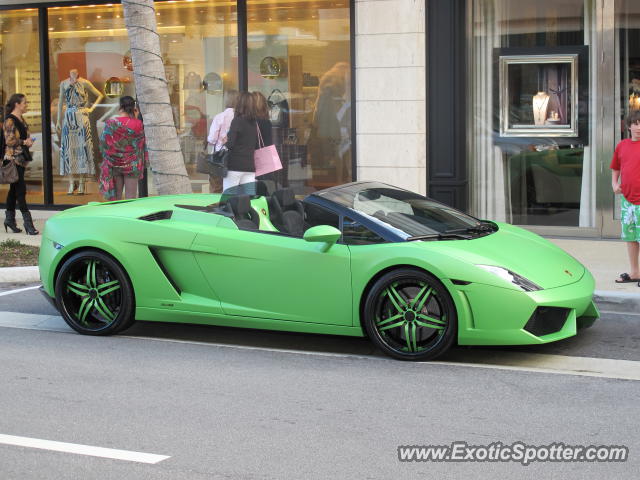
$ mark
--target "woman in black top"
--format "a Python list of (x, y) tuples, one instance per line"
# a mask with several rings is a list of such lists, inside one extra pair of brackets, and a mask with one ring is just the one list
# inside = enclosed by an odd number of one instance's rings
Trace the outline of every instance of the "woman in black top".
[[(266, 146), (273, 145), (272, 134), (272, 123), (269, 118), (269, 109), (267, 100), (261, 92), (256, 91), (251, 94), (253, 98), (255, 108), (257, 123), (260, 129), (261, 136), (264, 143), (262, 146)], [(256, 148), (260, 148), (260, 146), (256, 144)]]
[(234, 116), (229, 129), (226, 146), (229, 150), (228, 167), (228, 174), (223, 180), (223, 190), (239, 185), (255, 182), (255, 174), (254, 153), (258, 140), (256, 122), (256, 117), (252, 95), (247, 92), (241, 92), (238, 97)]
[(9, 228), (15, 233), (21, 232), (16, 223), (15, 210), (17, 204), (22, 214), (25, 230), (28, 235), (35, 235), (39, 233), (34, 226), (32, 218), (26, 202), (26, 185), (24, 177), (25, 169), (32, 159), (29, 149), (33, 144), (33, 139), (29, 136), (28, 126), (23, 117), (28, 108), (28, 103), (24, 94), (14, 94), (10, 98), (5, 108), (6, 116), (3, 126), (4, 143), (5, 147), (1, 158), (15, 162), (18, 173), (18, 181), (10, 185), (6, 201), (6, 211), (4, 223), (5, 231)]

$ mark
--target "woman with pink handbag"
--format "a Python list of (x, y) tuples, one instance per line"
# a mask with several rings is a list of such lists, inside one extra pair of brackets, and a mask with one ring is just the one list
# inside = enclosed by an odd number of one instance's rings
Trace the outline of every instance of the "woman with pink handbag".
[(255, 173), (254, 154), (258, 138), (256, 116), (252, 94), (245, 92), (240, 92), (238, 96), (234, 116), (228, 132), (226, 146), (229, 151), (227, 176), (223, 178), (223, 189), (227, 190), (232, 187), (255, 182)]
[(267, 100), (261, 92), (252, 92), (256, 112), (258, 141), (254, 155), (254, 159), (256, 176), (265, 175), (282, 169), (280, 158), (272, 139), (272, 124), (269, 115), (269, 109)]

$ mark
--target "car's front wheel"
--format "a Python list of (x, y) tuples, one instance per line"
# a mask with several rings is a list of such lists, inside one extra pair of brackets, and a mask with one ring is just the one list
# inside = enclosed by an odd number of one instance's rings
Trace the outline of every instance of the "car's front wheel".
[(59, 310), (69, 326), (80, 333), (90, 335), (109, 335), (125, 329), (134, 321), (134, 299), (130, 280), (121, 265), (109, 256), (99, 251), (81, 251), (68, 258), (61, 267), (56, 278), (55, 295)]
[(377, 280), (368, 293), (364, 307), (364, 326), (368, 335), (373, 342), (386, 353), (393, 357), (404, 360), (428, 360), (433, 359), (445, 352), (454, 343), (457, 333), (457, 315), (452, 299), (445, 287), (432, 275), (421, 270), (407, 269), (399, 269), (387, 273)]

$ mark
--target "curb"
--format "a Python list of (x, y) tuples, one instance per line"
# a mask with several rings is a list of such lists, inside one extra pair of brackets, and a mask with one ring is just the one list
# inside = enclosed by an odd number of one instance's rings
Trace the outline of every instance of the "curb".
[(594, 293), (594, 300), (600, 310), (606, 312), (632, 314), (636, 315), (640, 314), (640, 294), (636, 294), (623, 292), (608, 291), (596, 290)]
[(8, 267), (0, 268), (0, 283), (9, 283), (32, 282), (39, 282), (40, 280), (39, 270), (37, 266), (24, 266), (20, 267)]

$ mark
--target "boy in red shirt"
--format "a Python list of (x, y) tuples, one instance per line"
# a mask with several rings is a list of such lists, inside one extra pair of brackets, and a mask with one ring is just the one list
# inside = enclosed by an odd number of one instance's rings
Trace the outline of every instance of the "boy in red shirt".
[(621, 206), (622, 239), (626, 242), (630, 266), (630, 272), (621, 274), (616, 283), (640, 282), (640, 268), (639, 264), (640, 240), (640, 111), (630, 112), (626, 120), (626, 124), (630, 131), (632, 138), (622, 140), (616, 147), (610, 166), (612, 173), (612, 186), (614, 193), (622, 195)]

